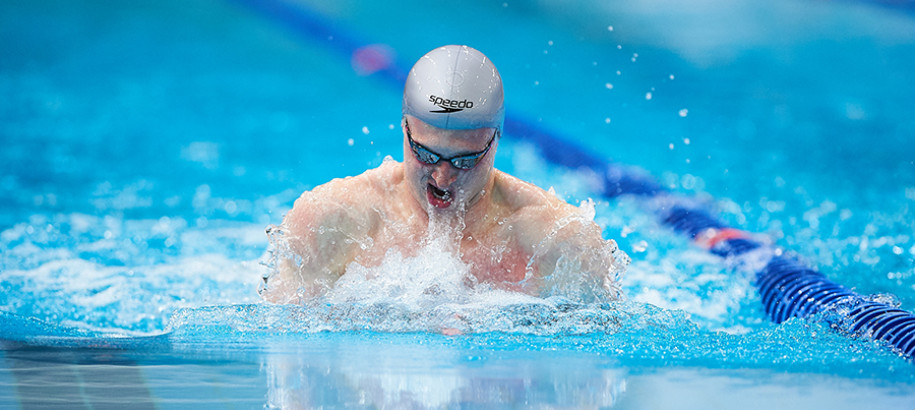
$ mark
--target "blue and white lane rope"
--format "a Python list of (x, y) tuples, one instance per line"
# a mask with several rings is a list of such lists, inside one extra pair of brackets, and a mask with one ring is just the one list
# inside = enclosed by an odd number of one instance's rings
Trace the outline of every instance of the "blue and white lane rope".
[[(915, 359), (915, 314), (884, 303), (873, 301), (832, 281), (794, 256), (787, 255), (780, 248), (755, 240), (749, 233), (729, 227), (687, 198), (670, 193), (648, 176), (632, 171), (599, 157), (509, 110), (505, 119), (505, 134), (511, 138), (528, 142), (539, 148), (543, 157), (553, 164), (576, 170), (587, 170), (601, 178), (600, 195), (608, 199), (623, 195), (662, 199), (665, 205), (654, 211), (662, 223), (693, 240), (696, 244), (721, 257), (738, 259), (752, 251), (768, 252), (768, 261), (757, 270), (755, 281), (765, 312), (773, 322), (780, 323), (792, 317), (824, 320), (834, 329), (849, 335), (883, 341), (909, 360)], [(372, 49), (379, 46), (362, 41), (320, 14), (286, 0), (232, 0), (284, 27), (305, 40), (319, 44), (339, 54), (346, 59), (357, 59), (361, 56), (378, 56)], [(372, 69), (372, 76), (397, 88), (403, 87), (409, 65), (389, 61)]]

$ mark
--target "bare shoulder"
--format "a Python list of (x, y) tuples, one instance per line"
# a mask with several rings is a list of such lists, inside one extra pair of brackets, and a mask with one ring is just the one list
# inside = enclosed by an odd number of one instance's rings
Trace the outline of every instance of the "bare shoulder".
[(503, 201), (508, 208), (509, 220), (513, 229), (513, 235), (521, 246), (533, 253), (553, 257), (560, 253), (567, 252), (566, 248), (603, 248), (606, 242), (602, 236), (602, 229), (594, 222), (592, 214), (570, 204), (553, 194), (537, 186), (500, 172), (501, 184), (497, 184)]
[(268, 300), (285, 303), (298, 300), (308, 295), (315, 295), (334, 282), (345, 272), (346, 265), (354, 260), (379, 222), (376, 212), (371, 211), (386, 196), (381, 191), (402, 177), (401, 164), (391, 161), (387, 161), (380, 166), (356, 176), (335, 179), (303, 193), (286, 216), (276, 238), (279, 249), (276, 274), (271, 276), (269, 286), (263, 295)]
[(366, 191), (378, 191), (394, 185), (403, 178), (403, 170), (401, 164), (395, 161), (385, 161), (378, 167), (367, 170), (361, 174), (342, 178), (336, 178), (311, 190), (303, 193), (302, 197), (316, 196), (336, 201), (349, 203), (354, 201), (363, 199)]
[(510, 214), (518, 220), (530, 221), (538, 225), (550, 225), (563, 218), (580, 215), (580, 210), (547, 191), (535, 185), (500, 171), (497, 171), (496, 188), (500, 200), (508, 209)]
[(542, 287), (554, 294), (566, 294), (597, 299), (616, 298), (620, 295), (618, 279), (629, 262), (628, 256), (621, 252), (613, 239), (604, 240), (600, 226), (593, 220), (593, 213), (567, 203), (553, 194), (531, 184), (500, 172), (501, 183), (496, 186), (503, 202), (510, 212), (509, 219), (514, 237), (519, 245), (531, 254), (530, 264), (536, 277), (543, 278)]
[(346, 221), (362, 225), (372, 222), (366, 219), (372, 214), (369, 210), (385, 197), (386, 191), (396, 186), (403, 178), (402, 164), (395, 161), (386, 161), (378, 167), (368, 170), (359, 175), (334, 179), (305, 192), (296, 200), (292, 210), (286, 215), (285, 224), (294, 230), (295, 225), (307, 225), (335, 223), (343, 227), (351, 225)]

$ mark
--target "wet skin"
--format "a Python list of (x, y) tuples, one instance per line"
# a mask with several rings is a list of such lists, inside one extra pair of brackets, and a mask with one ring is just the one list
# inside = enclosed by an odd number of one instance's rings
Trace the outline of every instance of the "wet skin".
[(608, 251), (615, 249), (615, 243), (602, 239), (599, 227), (577, 209), (540, 188), (497, 170), (492, 166), (499, 139), (494, 140), (489, 150), (472, 169), (459, 169), (446, 159), (430, 165), (416, 158), (407, 138), (407, 126), (414, 141), (432, 152), (448, 158), (481, 152), (492, 138), (495, 129), (447, 130), (434, 127), (407, 115), (403, 129), (404, 163), (391, 160), (358, 176), (336, 179), (303, 194), (285, 218), (283, 227), (290, 250), (301, 258), (298, 262), (285, 261), (271, 279), (264, 296), (269, 300), (280, 302), (298, 301), (319, 294), (346, 272), (346, 266), (353, 262), (369, 267), (379, 266), (388, 250), (395, 250), (407, 257), (415, 256), (431, 225), (439, 224), (454, 242), (463, 262), (471, 266), (472, 282), (487, 283), (503, 288), (537, 294), (541, 279), (553, 272), (561, 255), (578, 259), (582, 273), (597, 282), (605, 281), (614, 263)]

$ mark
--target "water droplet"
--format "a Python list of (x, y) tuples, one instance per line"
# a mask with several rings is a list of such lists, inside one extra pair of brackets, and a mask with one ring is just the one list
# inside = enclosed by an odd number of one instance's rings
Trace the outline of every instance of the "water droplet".
[(635, 253), (639, 253), (644, 252), (646, 251), (648, 247), (648, 243), (644, 240), (642, 240), (637, 243), (633, 245), (633, 250)]
[(233, 215), (236, 213), (237, 209), (237, 205), (235, 201), (227, 201), (224, 206), (224, 209), (228, 214)]

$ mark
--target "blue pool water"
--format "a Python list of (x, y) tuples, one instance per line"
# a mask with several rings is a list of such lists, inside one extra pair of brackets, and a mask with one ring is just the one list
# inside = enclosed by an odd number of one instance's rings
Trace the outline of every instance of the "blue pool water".
[[(651, 176), (666, 188), (696, 200), (728, 223), (792, 251), (838, 283), (911, 311), (915, 305), (915, 143), (915, 121), (908, 113), (915, 95), (915, 21), (910, 10), (865, 2), (773, 1), (711, 1), (688, 5), (660, 0), (635, 4), (474, 2), (456, 7), (416, 1), (396, 7), (374, 2), (289, 2), (329, 26), (337, 38), (311, 37), (241, 1), (182, 2), (7, 1), (0, 5), (0, 234), (0, 407), (121, 405), (171, 407), (408, 407), (507, 406), (659, 408), (721, 407), (904, 408), (915, 400), (912, 364), (877, 342), (845, 336), (821, 322), (793, 319), (776, 326), (766, 318), (750, 274), (697, 247), (658, 222), (646, 201), (634, 197), (600, 198), (587, 174), (551, 165), (536, 148), (509, 134), (500, 145), (496, 166), (554, 191), (572, 203), (594, 197), (595, 219), (633, 260), (622, 280), (625, 300), (598, 304), (506, 294), (454, 293), (431, 299), (389, 287), (300, 307), (263, 304), (256, 293), (270, 260), (265, 226), (278, 223), (302, 190), (379, 165), (386, 154), (400, 160), (400, 90), (381, 77), (358, 71), (337, 44), (349, 40), (388, 46), (395, 64), (407, 64), (441, 43), (467, 43), (489, 54), (501, 71), (511, 114), (609, 160)], [(423, 275), (422, 266), (396, 260), (385, 265), (389, 275)], [(447, 338), (436, 332), (454, 324), (467, 335)], [(436, 255), (429, 264), (448, 266), (448, 255)]]

